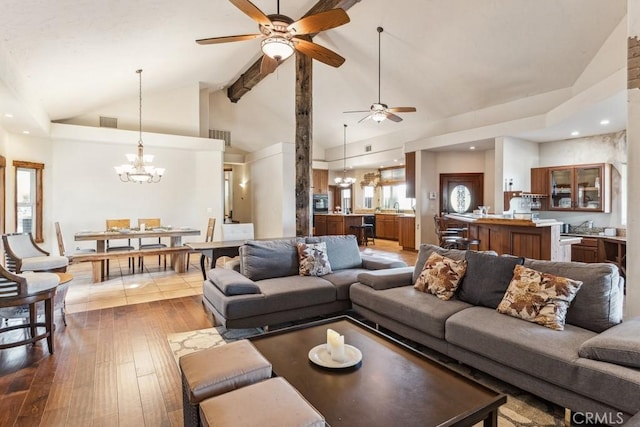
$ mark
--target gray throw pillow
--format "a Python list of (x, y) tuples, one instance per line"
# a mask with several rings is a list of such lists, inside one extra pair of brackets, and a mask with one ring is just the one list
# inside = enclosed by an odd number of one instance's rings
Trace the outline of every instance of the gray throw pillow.
[(584, 342), (579, 349), (579, 355), (590, 359), (602, 361), (635, 368), (640, 368), (640, 336), (637, 335), (640, 328), (640, 318), (636, 318), (629, 321), (624, 322), (607, 330)]
[(458, 299), (474, 305), (478, 305), (496, 309), (502, 300), (512, 278), (515, 265), (522, 265), (525, 258), (508, 256), (494, 256), (472, 251), (467, 251), (466, 255), (467, 265), (466, 273), (458, 290)]
[(239, 249), (240, 259), (240, 272), (245, 276), (255, 281), (272, 278), (299, 275), (297, 242), (302, 240), (293, 239), (289, 240), (248, 241)]
[[(362, 260), (356, 237), (352, 235), (336, 235), (334, 236), (319, 236), (318, 241), (326, 243), (327, 254), (329, 262), (333, 271), (351, 268), (362, 268)], [(307, 243), (316, 243), (311, 241)]]

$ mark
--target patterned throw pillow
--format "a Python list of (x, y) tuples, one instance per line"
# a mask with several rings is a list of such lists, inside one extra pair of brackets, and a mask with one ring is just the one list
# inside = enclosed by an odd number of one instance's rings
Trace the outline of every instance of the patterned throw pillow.
[(466, 260), (455, 260), (443, 256), (433, 251), (425, 263), (422, 271), (415, 283), (414, 288), (418, 290), (432, 294), (443, 300), (448, 300), (452, 298), (461, 280), (465, 273), (467, 264)]
[(537, 271), (517, 264), (514, 269), (514, 275), (505, 294), (503, 299), (497, 308), (498, 312), (539, 324), (555, 330), (564, 330), (565, 319), (568, 307), (583, 283), (578, 281)]
[(321, 276), (332, 272), (327, 253), (326, 242), (322, 242), (320, 243), (298, 243), (297, 245), (299, 265), (299, 274), (302, 276)]

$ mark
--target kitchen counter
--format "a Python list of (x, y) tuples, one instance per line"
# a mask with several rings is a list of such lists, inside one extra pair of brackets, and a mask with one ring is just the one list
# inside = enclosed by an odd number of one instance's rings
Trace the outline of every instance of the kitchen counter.
[(561, 239), (560, 231), (562, 222), (552, 219), (538, 220), (505, 218), (501, 215), (448, 214), (444, 216), (457, 223), (465, 223), (468, 229), (468, 238), (480, 240), (479, 250), (493, 250), (500, 255), (507, 254), (540, 260), (571, 261), (571, 245), (581, 242), (580, 237)]
[(356, 234), (355, 230), (350, 227), (355, 226), (360, 226), (363, 222), (363, 217), (370, 216), (367, 214), (314, 214), (314, 221), (315, 235), (339, 235)]

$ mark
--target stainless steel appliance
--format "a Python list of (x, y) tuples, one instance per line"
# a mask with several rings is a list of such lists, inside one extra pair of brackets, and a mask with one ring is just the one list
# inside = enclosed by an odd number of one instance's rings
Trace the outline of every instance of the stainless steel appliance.
[(329, 213), (329, 202), (327, 194), (313, 194), (313, 214), (323, 214)]

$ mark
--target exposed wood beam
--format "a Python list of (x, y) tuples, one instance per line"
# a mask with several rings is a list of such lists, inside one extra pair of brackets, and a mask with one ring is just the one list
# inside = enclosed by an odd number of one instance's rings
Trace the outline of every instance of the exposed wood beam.
[(310, 210), (312, 179), (312, 143), (313, 139), (312, 134), (313, 125), (312, 114), (313, 97), (312, 84), (312, 58), (296, 52), (296, 76), (295, 91), (296, 125), (295, 145), (296, 167), (295, 199), (296, 207), (296, 236), (311, 236), (311, 208)]
[[(249, 91), (261, 81), (266, 75), (260, 74), (260, 66), (262, 58), (260, 57), (257, 61), (252, 64), (237, 80), (228, 87), (227, 91), (227, 95), (231, 102), (235, 103), (239, 101), (243, 95)], [(361, 0), (320, 0), (302, 17), (337, 8), (341, 8), (346, 11)], [(317, 34), (310, 34), (311, 38)]]

